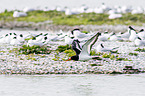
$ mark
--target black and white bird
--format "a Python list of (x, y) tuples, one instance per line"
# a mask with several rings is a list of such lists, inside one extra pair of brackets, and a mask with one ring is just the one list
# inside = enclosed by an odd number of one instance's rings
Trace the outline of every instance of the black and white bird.
[(82, 61), (87, 60), (100, 58), (97, 56), (90, 56), (90, 52), (92, 48), (92, 47), (96, 42), (98, 39), (99, 35), (101, 35), (101, 33), (97, 32), (99, 33), (97, 33), (92, 37), (88, 40), (86, 42), (82, 47), (81, 49), (81, 47), (79, 43), (80, 43), (78, 39), (73, 41), (72, 45), (72, 49), (76, 52), (76, 55), (71, 57), (71, 58), (67, 60), (65, 61), (73, 60), (77, 61), (80, 60), (84, 60)]
[(104, 47), (104, 45), (102, 43), (100, 44), (96, 47), (96, 51), (99, 52), (114, 52), (115, 48), (116, 49), (120, 47), (111, 48), (108, 48)]

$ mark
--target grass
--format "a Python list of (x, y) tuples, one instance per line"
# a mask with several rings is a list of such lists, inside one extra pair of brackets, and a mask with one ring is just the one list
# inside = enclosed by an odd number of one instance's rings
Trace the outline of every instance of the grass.
[(65, 52), (63, 51), (71, 49), (71, 46), (67, 44), (68, 45), (62, 45), (58, 46), (58, 47), (55, 51), (61, 52)]
[(138, 53), (129, 53), (129, 55), (134, 56), (138, 56)]
[(144, 47), (143, 49), (139, 48), (138, 48), (133, 51), (145, 52), (145, 51)]
[(100, 25), (104, 24), (113, 25), (119, 24), (128, 25), (143, 25), (141, 24), (145, 23), (145, 14), (135, 14), (133, 15), (130, 13), (123, 14), (123, 17), (116, 19), (108, 19), (108, 17), (109, 15), (105, 13), (103, 14), (89, 13), (85, 13), (70, 15), (65, 15), (65, 13), (63, 12), (59, 12), (55, 10), (54, 11), (50, 11), (44, 12), (46, 11), (39, 11), (39, 10), (37, 11), (27, 12), (28, 16), (24, 17), (20, 17), (16, 18), (13, 17), (13, 11), (6, 11), (2, 13), (0, 13), (0, 21), (6, 21), (4, 22), (13, 21), (19, 21), (34, 22), (36, 23), (46, 21), (53, 21), (52, 23), (56, 25), (71, 25), (69, 26), (78, 25)]
[(14, 49), (9, 51), (11, 54), (11, 52), (15, 52), (17, 54), (26, 54), (24, 55), (33, 54), (50, 54), (51, 51), (49, 50), (50, 49), (44, 46), (40, 47), (40, 46), (35, 45), (31, 47), (26, 45), (24, 45), (20, 48), (12, 48)]

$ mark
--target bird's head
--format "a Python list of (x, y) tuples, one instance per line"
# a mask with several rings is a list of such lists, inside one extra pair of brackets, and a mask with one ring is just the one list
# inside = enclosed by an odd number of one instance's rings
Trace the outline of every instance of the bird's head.
[(73, 56), (70, 58), (65, 61), (68, 61), (73, 60), (78, 61), (79, 60), (79, 56), (75, 55), (76, 56)]

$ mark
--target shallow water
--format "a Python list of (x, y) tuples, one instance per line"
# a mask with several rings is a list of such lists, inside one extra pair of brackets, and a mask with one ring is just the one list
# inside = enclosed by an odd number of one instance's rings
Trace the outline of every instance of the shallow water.
[(0, 96), (145, 96), (144, 87), (145, 89), (145, 83), (144, 78), (145, 80), (145, 74), (136, 74), (134, 75), (30, 75), (11, 75), (9, 76), (5, 75), (1, 75), (0, 78)]

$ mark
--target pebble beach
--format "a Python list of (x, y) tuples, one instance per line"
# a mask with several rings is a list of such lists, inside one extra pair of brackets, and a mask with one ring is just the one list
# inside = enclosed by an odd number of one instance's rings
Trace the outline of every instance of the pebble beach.
[[(98, 60), (78, 61), (65, 61), (61, 59), (62, 58), (66, 58), (67, 60), (67, 57), (65, 57), (66, 53), (61, 53), (57, 54), (60, 58), (58, 61), (54, 61), (53, 58), (55, 58), (56, 54), (54, 51), (49, 54), (36, 54), (28, 55), (13, 53), (15, 52), (10, 53), (9, 50), (11, 50), (14, 48), (19, 48), (23, 45), (16, 46), (16, 45), (5, 44), (1, 44), (0, 51), (0, 63), (1, 61), (0, 70), (0, 74), (27, 74), (31, 75), (38, 74), (122, 74), (131, 73), (129, 74), (136, 73), (142, 73), (145, 71), (145, 67), (144, 63), (145, 59), (144, 57), (145, 53), (143, 52), (141, 52), (133, 51), (139, 47), (135, 46), (133, 42), (106, 41), (102, 43), (107, 47), (119, 47), (118, 51), (120, 59), (121, 57), (126, 58), (131, 61), (122, 61), (112, 60), (109, 58), (103, 58), (102, 60)], [(57, 46), (64, 44), (64, 40), (60, 40), (62, 41), (51, 41), (51, 44), (49, 44), (53, 50), (57, 48)], [(12, 32), (20, 33), (26, 34), (28, 32), (26, 31), (13, 30)], [(10, 30), (1, 30), (1, 34), (3, 34), (7, 32), (11, 32)], [(138, 55), (136, 56), (130, 56), (129, 54), (130, 52), (134, 53), (138, 53)], [(93, 49), (95, 49), (96, 46), (102, 42), (103, 41), (99, 41), (94, 45)], [(128, 66), (130, 66), (132, 67), (128, 69), (124, 69)], [(51, 36), (55, 35), (55, 33), (51, 33)], [(36, 31), (32, 31), (32, 33), (35, 33)], [(38, 34), (39, 32), (43, 32), (38, 30)], [(45, 33), (49, 31), (46, 31), (42, 33)], [(113, 53), (111, 53), (115, 55), (117, 54)], [(139, 48), (143, 48), (143, 45), (142, 47)]]

